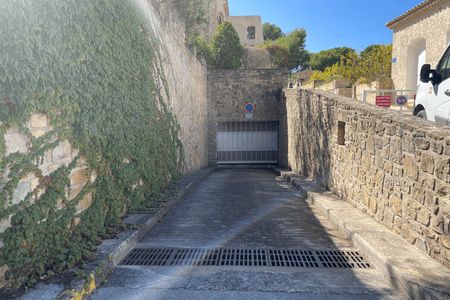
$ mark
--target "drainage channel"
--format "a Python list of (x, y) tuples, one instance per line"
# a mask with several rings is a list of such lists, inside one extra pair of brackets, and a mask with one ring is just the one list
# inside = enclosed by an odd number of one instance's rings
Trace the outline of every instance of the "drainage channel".
[(373, 267), (356, 251), (328, 250), (284, 250), (262, 249), (227, 249), (223, 248), (215, 249), (191, 248), (135, 248), (129, 254), (119, 265), (138, 266), (237, 266), (260, 267), (286, 267), (309, 268), (328, 268), (351, 269), (368, 269)]

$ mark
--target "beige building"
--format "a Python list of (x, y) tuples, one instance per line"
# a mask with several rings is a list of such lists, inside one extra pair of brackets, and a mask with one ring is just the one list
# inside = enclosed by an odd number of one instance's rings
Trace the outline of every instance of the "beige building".
[(230, 16), (229, 12), (228, 1), (226, 0), (213, 0), (211, 4), (209, 22), (209, 35), (212, 36), (216, 29), (218, 25), (222, 24), (225, 21), (230, 22), (234, 27), (238, 33), (242, 45), (246, 47), (255, 47), (263, 44), (263, 30), (262, 21), (260, 16)]
[(435, 67), (447, 45), (450, 43), (450, 0), (426, 0), (417, 6), (406, 12), (400, 16), (386, 24), (389, 29), (393, 30), (393, 53), (392, 76), (394, 83), (396, 89), (401, 89), (416, 90), (419, 80), (420, 69), (423, 64), (428, 63)]
[(229, 17), (229, 12), (228, 1), (226, 0), (211, 0), (210, 6), (209, 19), (209, 38), (213, 35), (217, 27), (225, 21), (225, 17)]
[(263, 35), (263, 31), (262, 20), (260, 16), (226, 16), (226, 21), (230, 22), (234, 27), (238, 33), (241, 41), (241, 45), (248, 47), (253, 47), (262, 45), (264, 42)]

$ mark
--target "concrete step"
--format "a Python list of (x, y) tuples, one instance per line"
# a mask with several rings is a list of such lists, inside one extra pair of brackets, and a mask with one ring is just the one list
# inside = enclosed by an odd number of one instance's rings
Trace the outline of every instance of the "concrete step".
[(307, 196), (309, 202), (315, 207), (336, 226), (343, 235), (350, 239), (363, 255), (382, 272), (395, 288), (406, 293), (413, 299), (450, 299), (450, 270), (409, 243), (400, 236), (392, 232), (385, 227), (342, 200), (336, 195), (322, 188), (313, 182), (291, 171), (285, 171), (277, 169), (280, 175), (291, 183)]

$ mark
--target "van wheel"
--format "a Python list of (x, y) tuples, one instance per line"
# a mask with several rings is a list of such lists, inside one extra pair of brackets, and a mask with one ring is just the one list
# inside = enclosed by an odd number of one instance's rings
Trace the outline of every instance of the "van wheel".
[(427, 115), (425, 110), (422, 110), (417, 113), (417, 117), (421, 118), (426, 120), (427, 119)]

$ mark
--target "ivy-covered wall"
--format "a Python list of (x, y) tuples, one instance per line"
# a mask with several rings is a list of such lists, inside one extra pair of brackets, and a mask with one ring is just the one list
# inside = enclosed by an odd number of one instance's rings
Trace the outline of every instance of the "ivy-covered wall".
[[(183, 145), (184, 168), (183, 172), (189, 172), (207, 166), (207, 69), (186, 46), (186, 39), (185, 20), (179, 18), (179, 10), (183, 8), (178, 0), (138, 0), (150, 23), (157, 41), (156, 46), (158, 47), (162, 69), (168, 90), (170, 106), (180, 125), (179, 137)], [(195, 3), (208, 0), (187, 0)], [(191, 20), (187, 24), (191, 24), (195, 21)]]
[[(206, 161), (201, 152), (194, 153), (206, 140), (206, 115), (200, 109), (206, 101), (206, 72), (184, 46), (184, 36), (175, 35), (176, 42), (168, 47), (164, 43), (170, 35), (170, 28), (164, 28), (164, 22), (178, 23), (176, 13), (165, 19), (161, 10), (152, 9), (157, 0), (11, 0), (2, 2), (0, 12), (0, 120), (1, 189), (0, 200), (0, 263), (10, 285), (31, 284), (38, 278), (59, 272), (80, 262), (109, 230), (118, 224), (127, 207), (137, 210), (147, 207), (170, 182), (180, 174), (204, 166)], [(199, 84), (185, 82), (182, 89), (174, 82), (193, 71)], [(205, 123), (204, 137), (201, 130), (203, 118)], [(199, 132), (193, 135), (189, 134), (191, 128)]]

